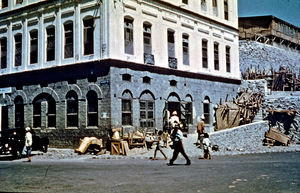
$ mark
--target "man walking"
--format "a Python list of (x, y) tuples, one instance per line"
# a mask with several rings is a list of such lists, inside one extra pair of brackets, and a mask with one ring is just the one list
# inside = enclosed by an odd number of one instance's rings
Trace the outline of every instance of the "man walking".
[(30, 158), (32, 147), (32, 135), (30, 131), (31, 131), (30, 127), (26, 127), (25, 130), (26, 131), (25, 138), (25, 145), (22, 153), (23, 155), (27, 155), (28, 160), (27, 161), (27, 162), (31, 162), (31, 156)]
[(183, 144), (183, 134), (181, 130), (179, 128), (179, 124), (177, 124), (174, 128), (172, 134), (171, 133), (171, 138), (173, 142), (173, 147), (174, 149), (173, 156), (170, 161), (168, 165), (173, 165), (174, 162), (177, 158), (179, 153), (181, 153), (186, 160), (186, 165), (190, 165), (191, 163), (190, 159), (188, 157), (185, 152)]

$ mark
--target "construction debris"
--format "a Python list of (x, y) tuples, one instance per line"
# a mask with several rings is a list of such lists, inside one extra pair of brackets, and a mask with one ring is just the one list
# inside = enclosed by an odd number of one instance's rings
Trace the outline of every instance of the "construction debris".
[(140, 131), (139, 130), (131, 132), (124, 134), (123, 128), (115, 128), (117, 129), (112, 129), (112, 136), (110, 139), (111, 155), (130, 155), (134, 153), (132, 150), (132, 148), (140, 147), (145, 148), (146, 146), (146, 130)]
[(241, 92), (237, 98), (233, 99), (232, 103), (226, 101), (223, 105), (221, 100), (219, 105), (215, 107), (215, 130), (220, 130), (234, 127), (252, 122), (255, 116), (259, 110), (261, 106), (263, 95), (259, 93), (253, 92), (249, 92), (245, 91), (247, 92)]
[(74, 151), (79, 154), (83, 154), (87, 152), (88, 151), (93, 153), (97, 155), (105, 154), (106, 150), (104, 149), (103, 148), (103, 144), (102, 139), (99, 139), (95, 137), (85, 137), (82, 139), (80, 139), (80, 143), (78, 148)]
[(291, 70), (281, 67), (279, 68), (279, 72), (275, 72), (273, 69), (269, 70), (262, 70), (255, 68), (251, 68), (253, 67), (247, 69), (245, 73), (242, 73), (243, 79), (245, 80), (266, 79), (268, 83), (268, 89), (275, 91), (300, 91), (300, 80), (299, 76), (298, 79), (295, 72), (294, 74)]
[(273, 146), (277, 144), (282, 144), (286, 146), (288, 146), (290, 144), (291, 140), (292, 139), (288, 136), (284, 134), (282, 134), (278, 128), (270, 128), (269, 131), (266, 132), (265, 135), (264, 145), (269, 145)]
[[(298, 124), (295, 118), (298, 112), (295, 110), (289, 109), (291, 110), (282, 110), (270, 109), (266, 111), (270, 114), (265, 118), (269, 121), (270, 128), (274, 128), (276, 126), (278, 127), (274, 130), (280, 133), (285, 135), (287, 137), (292, 141), (298, 143), (299, 141), (299, 135), (300, 133)], [(281, 140), (274, 139), (281, 143), (282, 143), (286, 145), (287, 138), (283, 141), (279, 141)], [(270, 134), (274, 133), (272, 130)], [(268, 137), (272, 139), (274, 138), (270, 137)]]

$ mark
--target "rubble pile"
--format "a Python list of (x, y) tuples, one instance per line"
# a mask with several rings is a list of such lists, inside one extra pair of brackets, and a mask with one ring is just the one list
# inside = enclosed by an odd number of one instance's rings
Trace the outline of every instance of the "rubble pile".
[(300, 54), (298, 51), (294, 51), (260, 43), (252, 41), (239, 41), (239, 54), (240, 68), (242, 73), (246, 72), (248, 68), (253, 67), (252, 68), (262, 71), (268, 71), (272, 69), (278, 73), (280, 66), (286, 69), (292, 69), (294, 73), (296, 73), (297, 78), (299, 75), (300, 67), (299, 63), (300, 59)]
[(262, 106), (263, 112), (263, 116), (265, 119), (270, 121), (271, 126), (279, 127), (281, 133), (288, 135), (291, 139), (292, 143), (296, 143), (299, 144), (300, 142), (300, 91), (296, 92), (274, 92), (270, 95), (266, 95), (263, 101)]

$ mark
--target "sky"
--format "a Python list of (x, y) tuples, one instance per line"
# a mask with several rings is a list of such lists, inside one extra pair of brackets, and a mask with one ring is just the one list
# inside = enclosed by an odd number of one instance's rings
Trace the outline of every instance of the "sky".
[(257, 16), (268, 15), (272, 15), (278, 18), (294, 25), (298, 27), (300, 27), (300, 0), (238, 0), (238, 5), (239, 17)]

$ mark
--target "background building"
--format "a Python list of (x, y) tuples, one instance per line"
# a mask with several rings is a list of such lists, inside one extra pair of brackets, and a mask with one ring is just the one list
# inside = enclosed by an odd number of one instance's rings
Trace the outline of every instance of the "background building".
[(299, 74), (300, 70), (300, 34), (299, 27), (293, 25), (276, 17), (270, 15), (267, 16), (243, 17), (239, 18), (240, 54), (240, 65), (243, 79), (267, 79), (269, 89), (281, 91), (295, 91), (300, 90), (300, 78)]
[(125, 130), (146, 128), (151, 130), (155, 128), (162, 129), (164, 123), (167, 119), (167, 112), (177, 111), (188, 132), (194, 132), (201, 115), (205, 114), (207, 130), (213, 130), (213, 106), (223, 100), (233, 98), (240, 83), (237, 6), (237, 0), (131, 0), (84, 0), (80, 1), (68, 0), (18, 0), (8, 1), (2, 0), (0, 14), (1, 74), (0, 78), (1, 128), (6, 128), (30, 126), (38, 133), (49, 136), (51, 145), (56, 146), (75, 146), (82, 136), (93, 136), (105, 137), (110, 128), (123, 126)]

